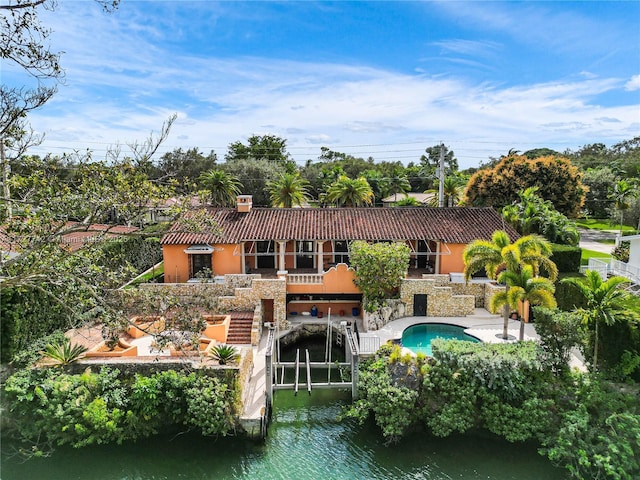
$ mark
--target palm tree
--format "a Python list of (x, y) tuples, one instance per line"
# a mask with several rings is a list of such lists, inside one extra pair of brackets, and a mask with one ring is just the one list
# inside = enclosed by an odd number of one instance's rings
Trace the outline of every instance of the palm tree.
[[(492, 236), (492, 241), (476, 240), (467, 245), (463, 254), (465, 280), (469, 280), (474, 273), (484, 268), (489, 278), (496, 279), (503, 270), (519, 273), (524, 265), (530, 265), (534, 276), (538, 276), (541, 270), (545, 272), (548, 278), (553, 282), (557, 277), (557, 267), (549, 258), (552, 253), (550, 243), (540, 236), (534, 235), (523, 236), (512, 244), (506, 231), (498, 230)], [(509, 306), (505, 303), (504, 314), (503, 339), (508, 339), (508, 328)], [(509, 289), (508, 283), (505, 288)]]
[(390, 196), (397, 193), (404, 193), (411, 191), (411, 185), (406, 175), (396, 172), (393, 176), (388, 179), (388, 192)]
[(633, 184), (623, 179), (618, 181), (614, 187), (613, 191), (609, 197), (614, 200), (614, 205), (616, 209), (620, 211), (620, 235), (622, 235), (623, 217), (625, 210), (629, 209), (630, 205), (630, 201), (638, 196), (638, 190)]
[[(444, 206), (452, 207), (458, 205), (462, 199), (464, 182), (459, 177), (453, 176), (448, 176), (444, 178), (443, 187)], [(425, 193), (434, 193), (435, 195), (429, 202), (429, 206), (438, 207), (439, 205), (439, 189), (432, 189), (424, 192)]]
[(288, 172), (282, 174), (275, 180), (268, 182), (267, 185), (270, 195), (271, 202), (273, 207), (291, 208), (295, 206), (302, 206), (308, 199), (308, 194), (309, 182), (303, 178), (296, 172)]
[(235, 203), (236, 197), (239, 193), (242, 185), (236, 177), (222, 170), (212, 170), (202, 173), (199, 177), (199, 181), (202, 187), (209, 192), (209, 198), (211, 205), (220, 207), (231, 206)]
[[(507, 305), (516, 310), (521, 306), (523, 310), (523, 317), (526, 318), (529, 305), (539, 305), (548, 308), (556, 308), (556, 301), (554, 297), (555, 286), (549, 279), (542, 277), (534, 277), (533, 272), (533, 267), (526, 265), (519, 271), (514, 271), (504, 270), (499, 274), (497, 279), (499, 283), (504, 283), (509, 286), (509, 290), (499, 292), (491, 299), (491, 306), (492, 310)], [(521, 317), (519, 339), (521, 342), (524, 337), (524, 322)]]
[(342, 174), (334, 183), (329, 186), (326, 197), (327, 201), (339, 205), (355, 207), (371, 204), (373, 199), (373, 193), (371, 188), (367, 181), (363, 176), (356, 179), (352, 179)]
[(561, 280), (574, 286), (584, 298), (586, 306), (576, 311), (583, 317), (583, 323), (594, 329), (593, 371), (597, 370), (599, 343), (599, 330), (601, 326), (610, 326), (618, 322), (626, 320), (637, 319), (640, 315), (625, 308), (624, 303), (630, 294), (618, 286), (629, 281), (625, 278), (617, 276), (611, 277), (604, 281), (597, 271), (587, 270), (584, 278), (574, 277)]

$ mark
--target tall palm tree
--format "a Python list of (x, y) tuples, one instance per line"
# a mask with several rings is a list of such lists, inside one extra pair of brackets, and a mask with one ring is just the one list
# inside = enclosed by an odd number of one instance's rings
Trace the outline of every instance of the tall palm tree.
[[(534, 277), (533, 269), (530, 265), (525, 265), (518, 271), (514, 271), (504, 270), (499, 274), (497, 279), (499, 283), (504, 283), (509, 286), (509, 290), (499, 292), (491, 299), (491, 306), (492, 310), (507, 305), (516, 310), (521, 306), (523, 310), (523, 317), (526, 317), (526, 310), (531, 305), (539, 305), (548, 308), (555, 308), (557, 304), (554, 297), (555, 287), (553, 283), (549, 279), (542, 277)], [(520, 326), (519, 339), (521, 342), (524, 337), (524, 323), (521, 318)]]
[(355, 207), (371, 204), (373, 199), (373, 193), (371, 188), (367, 181), (363, 176), (356, 179), (352, 179), (342, 174), (334, 183), (329, 186), (326, 197), (328, 202), (346, 206)]
[[(552, 253), (550, 243), (540, 236), (534, 235), (528, 235), (520, 238), (512, 244), (506, 231), (498, 230), (492, 236), (492, 241), (476, 240), (467, 245), (463, 253), (465, 280), (469, 280), (473, 274), (484, 268), (489, 278), (496, 279), (503, 270), (514, 272), (520, 272), (523, 266), (528, 265), (532, 268), (533, 275), (537, 277), (542, 270), (551, 281), (555, 281), (558, 272), (555, 263), (549, 259)], [(503, 339), (508, 339), (508, 326), (509, 306), (505, 303), (504, 314)], [(509, 289), (508, 283), (505, 288)]]
[(222, 170), (210, 170), (199, 175), (199, 182), (202, 187), (207, 190), (211, 205), (220, 207), (231, 206), (235, 203), (236, 197), (241, 191), (240, 189), (242, 185), (236, 177)]
[(620, 211), (620, 235), (622, 235), (623, 217), (625, 210), (629, 209), (630, 205), (630, 201), (638, 196), (638, 189), (631, 183), (623, 179), (618, 181), (609, 197), (614, 200), (614, 205), (616, 209)]
[(597, 370), (599, 343), (599, 331), (602, 326), (610, 326), (618, 322), (633, 319), (638, 319), (640, 315), (625, 308), (624, 302), (631, 294), (620, 288), (621, 284), (629, 282), (626, 278), (617, 276), (611, 277), (604, 281), (597, 271), (587, 270), (584, 278), (576, 277), (566, 278), (561, 281), (573, 285), (585, 299), (586, 306), (576, 311), (583, 317), (583, 323), (594, 330), (593, 371)]
[(267, 187), (269, 191), (271, 202), (273, 207), (290, 208), (303, 205), (308, 199), (308, 194), (309, 182), (303, 178), (296, 172), (289, 172), (281, 174), (277, 179), (267, 183)]

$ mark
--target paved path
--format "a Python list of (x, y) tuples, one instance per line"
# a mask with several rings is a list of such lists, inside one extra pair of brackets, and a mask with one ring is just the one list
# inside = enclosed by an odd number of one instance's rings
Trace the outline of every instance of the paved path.
[(579, 247), (603, 253), (611, 254), (614, 246), (610, 244), (605, 244), (598, 241), (599, 240), (615, 240), (617, 231), (606, 231), (591, 229), (579, 229), (580, 237)]

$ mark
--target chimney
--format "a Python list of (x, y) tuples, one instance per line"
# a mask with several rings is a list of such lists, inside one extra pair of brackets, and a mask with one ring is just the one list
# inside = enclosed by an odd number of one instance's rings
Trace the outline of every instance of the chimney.
[(249, 213), (252, 207), (252, 195), (238, 195), (237, 198), (237, 211), (241, 213)]

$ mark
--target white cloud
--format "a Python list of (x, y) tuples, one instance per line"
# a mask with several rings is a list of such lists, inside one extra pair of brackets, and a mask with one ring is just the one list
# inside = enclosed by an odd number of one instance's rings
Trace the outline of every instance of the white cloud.
[(640, 90), (640, 74), (638, 75), (634, 75), (625, 85), (625, 90), (630, 91)]

